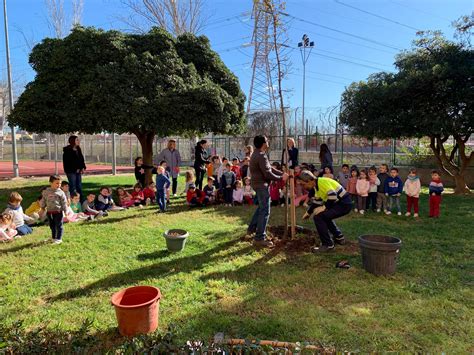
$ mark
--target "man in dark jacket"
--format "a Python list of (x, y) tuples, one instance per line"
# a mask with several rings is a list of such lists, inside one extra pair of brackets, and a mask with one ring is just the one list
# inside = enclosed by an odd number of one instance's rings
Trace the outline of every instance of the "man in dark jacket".
[(80, 194), (81, 202), (85, 199), (82, 193), (82, 175), (86, 169), (84, 158), (79, 144), (80, 144), (79, 138), (74, 135), (69, 137), (69, 145), (63, 148), (63, 167), (69, 183), (70, 191), (71, 195), (76, 192)]
[(272, 168), (269, 162), (266, 152), (268, 148), (268, 141), (266, 137), (259, 135), (254, 138), (254, 145), (256, 149), (251, 156), (250, 161), (250, 166), (251, 182), (252, 188), (256, 191), (256, 195), (258, 202), (258, 206), (248, 227), (247, 233), (252, 235), (255, 231), (254, 245), (261, 247), (273, 247), (273, 242), (266, 240), (266, 229), (270, 215), (270, 195), (269, 186), (271, 181), (285, 181), (289, 178), (287, 174)]

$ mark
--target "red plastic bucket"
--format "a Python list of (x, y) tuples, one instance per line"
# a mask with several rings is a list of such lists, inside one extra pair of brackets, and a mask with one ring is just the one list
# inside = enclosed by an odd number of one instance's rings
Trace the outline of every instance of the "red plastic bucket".
[(131, 337), (140, 334), (145, 334), (153, 332), (157, 329), (159, 317), (159, 302), (161, 298), (161, 294), (158, 288), (151, 286), (135, 286), (118, 291), (112, 296), (111, 301), (114, 306), (120, 334), (124, 336)]

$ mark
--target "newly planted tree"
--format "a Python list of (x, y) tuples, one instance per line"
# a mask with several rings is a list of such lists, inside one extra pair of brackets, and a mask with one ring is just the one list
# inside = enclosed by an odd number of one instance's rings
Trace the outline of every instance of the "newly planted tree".
[[(415, 47), (412, 51), (401, 53), (395, 63), (398, 73), (378, 73), (371, 76), (367, 82), (354, 83), (343, 93), (342, 102), (341, 121), (355, 134), (368, 137), (388, 138), (429, 137), (430, 145), (440, 168), (454, 178), (456, 185), (455, 193), (470, 192), (465, 180), (466, 169), (474, 162), (474, 152), (470, 152), (466, 144), (474, 131), (474, 93), (472, 81), (474, 74), (474, 54), (471, 47), (462, 42), (458, 43), (447, 41), (438, 32), (420, 33), (420, 39), (415, 42)], [(454, 140), (454, 145), (451, 150), (446, 144)]]
[(37, 74), (34, 80), (27, 85), (10, 117), (11, 122), (29, 131), (63, 134), (71, 132), (92, 133), (103, 132), (134, 133), (140, 141), (145, 164), (152, 164), (152, 145), (155, 135), (163, 136), (186, 134), (201, 134), (211, 132), (222, 134), (232, 134), (240, 132), (245, 126), (244, 105), (245, 97), (240, 88), (238, 80), (211, 48), (207, 37), (185, 34), (176, 38), (163, 29), (153, 28), (150, 32), (140, 35), (78, 27), (63, 39), (46, 39), (34, 48), (30, 56), (30, 63)]

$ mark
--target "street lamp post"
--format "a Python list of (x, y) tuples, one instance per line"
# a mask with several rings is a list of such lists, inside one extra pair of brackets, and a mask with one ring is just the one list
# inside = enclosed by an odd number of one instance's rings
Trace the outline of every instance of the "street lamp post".
[(308, 60), (312, 50), (314, 47), (314, 42), (309, 40), (309, 38), (305, 33), (302, 38), (302, 42), (298, 42), (298, 46), (300, 49), (300, 53), (302, 58), (303, 66), (303, 90), (302, 101), (303, 99), (302, 106), (302, 128), (304, 131), (305, 115), (305, 71), (306, 63)]
[[(13, 96), (12, 81), (10, 60), (10, 56), (9, 39), (8, 30), (7, 7), (6, 0), (3, 0), (4, 19), (5, 35), (6, 53), (7, 69), (9, 97), (9, 107), (11, 112), (13, 108)], [(17, 154), (16, 137), (16, 133), (15, 126), (11, 123), (12, 145), (13, 173), (14, 177), (19, 177), (18, 159)]]

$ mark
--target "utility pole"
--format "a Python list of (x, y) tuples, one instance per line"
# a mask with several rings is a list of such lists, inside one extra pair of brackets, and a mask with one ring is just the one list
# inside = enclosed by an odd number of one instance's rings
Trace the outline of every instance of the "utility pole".
[[(10, 54), (9, 41), (8, 28), (7, 7), (6, 0), (3, 0), (4, 19), (5, 35), (6, 54), (7, 66), (8, 81), (9, 99), (9, 103), (10, 113), (13, 109), (13, 95), (12, 80), (10, 58)], [(16, 131), (15, 126), (11, 123), (12, 145), (13, 173), (14, 177), (19, 177), (18, 159), (17, 154), (16, 135)]]
[(302, 37), (302, 42), (297, 43), (299, 48), (300, 48), (300, 52), (303, 64), (303, 83), (302, 106), (302, 127), (304, 130), (305, 116), (305, 72), (306, 64), (308, 60), (312, 50), (314, 47), (314, 42), (310, 41), (309, 37), (305, 34)]

